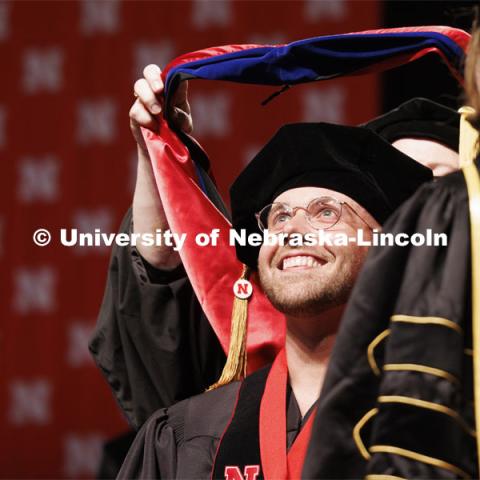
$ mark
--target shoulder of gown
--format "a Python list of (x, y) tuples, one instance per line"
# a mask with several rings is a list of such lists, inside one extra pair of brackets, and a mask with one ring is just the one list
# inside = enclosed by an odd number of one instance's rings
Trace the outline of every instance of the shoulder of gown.
[(158, 410), (148, 419), (138, 433), (120, 471), (118, 478), (124, 479), (141, 478), (184, 478), (209, 479), (211, 472), (218, 443), (230, 420), (241, 382), (235, 382), (223, 387), (189, 398), (170, 407)]

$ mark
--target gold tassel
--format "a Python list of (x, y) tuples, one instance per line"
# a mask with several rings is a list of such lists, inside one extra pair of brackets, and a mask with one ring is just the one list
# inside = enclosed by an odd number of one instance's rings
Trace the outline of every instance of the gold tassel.
[(460, 125), (459, 154), (461, 168), (470, 163), (477, 157), (478, 148), (479, 132), (473, 127), (469, 121), (469, 117), (475, 115), (475, 111), (472, 107), (464, 106), (459, 109), (459, 113), (461, 114)]
[[(240, 298), (235, 294), (232, 308), (231, 327), (231, 333), (229, 350), (226, 362), (221, 375), (219, 379), (216, 383), (209, 387), (207, 391), (212, 390), (235, 381), (240, 380), (245, 377), (247, 366), (247, 352), (246, 348), (247, 332), (248, 302), (250, 295), (246, 298)], [(240, 279), (248, 281), (250, 270), (245, 264)]]

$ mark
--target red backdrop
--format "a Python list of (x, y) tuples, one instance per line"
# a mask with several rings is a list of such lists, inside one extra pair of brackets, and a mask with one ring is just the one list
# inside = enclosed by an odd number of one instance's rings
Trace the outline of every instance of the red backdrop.
[[(1, 303), (0, 344), (1, 385), (0, 390), (0, 477), (5, 478), (86, 478), (94, 476), (104, 440), (128, 428), (103, 379), (88, 356), (87, 343), (102, 298), (109, 252), (106, 248), (68, 248), (58, 245), (59, 228), (75, 227), (84, 233), (99, 228), (104, 232), (114, 232), (130, 202), (135, 172), (135, 147), (128, 128), (128, 112), (132, 99), (133, 83), (147, 63), (164, 64), (183, 52), (218, 44), (237, 43), (283, 43), (311, 36), (379, 28), (379, 2), (348, 1), (240, 2), (199, 0), (178, 2), (131, 2), (109, 1), (52, 2), (0, 2), (0, 56), (2, 60), (0, 99), (0, 153), (2, 160), (0, 226)], [(325, 121), (354, 124), (369, 119), (378, 113), (378, 81), (374, 75), (295, 87), (263, 108), (259, 103), (276, 89), (196, 81), (191, 83), (191, 98), (196, 136), (210, 154), (220, 189), (224, 191), (233, 177), (282, 122), (293, 121)], [(40, 226), (52, 231), (52, 243), (43, 249), (32, 244), (32, 234)]]

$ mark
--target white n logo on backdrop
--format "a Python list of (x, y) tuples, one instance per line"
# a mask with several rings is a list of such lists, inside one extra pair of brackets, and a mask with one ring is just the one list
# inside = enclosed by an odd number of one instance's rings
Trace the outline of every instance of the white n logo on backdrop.
[(45, 425), (51, 421), (51, 384), (45, 379), (31, 380), (33, 381), (19, 380), (13, 381), (10, 385), (10, 406), (8, 414), (8, 418), (11, 424), (19, 426), (28, 424)]
[(10, 3), (6, 2), (1, 2), (0, 5), (0, 41), (6, 40), (9, 35), (10, 31)]
[(191, 100), (191, 106), (193, 114), (195, 134), (200, 137), (209, 135), (216, 137), (225, 137), (230, 131), (230, 113), (231, 99), (230, 95), (224, 92), (218, 92), (216, 93), (196, 93)]
[(20, 200), (26, 203), (30, 203), (34, 201), (39, 201), (52, 202), (57, 199), (59, 191), (58, 173), (59, 169), (59, 163), (53, 154), (47, 154), (42, 157), (35, 158), (30, 156), (25, 157), (19, 161), (19, 184), (17, 190)]
[(64, 441), (64, 474), (70, 478), (75, 478), (81, 475), (95, 476), (101, 459), (104, 437), (99, 434), (93, 433), (86, 435), (77, 435), (71, 434), (67, 436)]
[(78, 106), (77, 127), (77, 137), (79, 142), (83, 145), (88, 145), (92, 143), (100, 143), (107, 144), (112, 142), (115, 136), (115, 123), (116, 105), (113, 100), (104, 98), (99, 100), (92, 101), (88, 100), (81, 101)]
[(68, 337), (67, 342), (68, 346), (67, 353), (67, 363), (74, 368), (81, 367), (87, 365), (93, 365), (93, 360), (89, 352), (88, 347), (89, 340), (92, 332), (92, 328), (90, 324), (86, 324), (83, 322), (78, 321), (70, 323), (67, 333)]
[(35, 94), (39, 92), (47, 92), (56, 93), (61, 89), (63, 80), (63, 52), (58, 46), (44, 49), (32, 48), (25, 51), (23, 57), (23, 87), (26, 94)]
[(157, 64), (163, 69), (167, 63), (174, 58), (175, 52), (174, 46), (172, 42), (168, 40), (156, 43), (139, 43), (134, 48), (134, 78), (136, 79), (142, 76), (144, 67), (150, 64)]
[(97, 33), (114, 34), (119, 30), (120, 20), (120, 2), (117, 0), (102, 1), (94, 0), (83, 0), (81, 4), (81, 30), (85, 35), (89, 35)]
[(345, 0), (304, 0), (304, 21), (311, 23), (322, 21), (341, 21), (345, 19), (347, 15), (347, 6)]
[[(77, 230), (79, 235), (82, 233), (94, 233), (95, 229), (99, 229), (101, 233), (105, 233), (107, 234), (112, 233), (114, 215), (111, 209), (105, 207), (91, 210), (81, 209), (75, 212), (73, 216), (73, 225)], [(90, 247), (84, 247), (78, 246), (74, 251), (79, 254), (85, 254), (94, 251), (104, 253), (108, 253), (110, 247), (102, 245), (93, 249)]]
[(218, 27), (227, 28), (231, 23), (232, 19), (231, 2), (227, 0), (218, 1), (194, 0), (192, 2), (192, 23), (197, 29), (202, 30), (211, 27)]
[(346, 117), (345, 106), (346, 108), (346, 92), (343, 87), (331, 86), (332, 87), (309, 89), (302, 93), (302, 120), (305, 122), (326, 122), (340, 124), (345, 123)]
[(40, 313), (50, 313), (54, 311), (56, 307), (56, 273), (52, 268), (48, 267), (30, 268), (23, 267), (17, 269), (14, 273), (15, 288), (13, 300), (13, 308), (16, 313), (23, 315), (35, 312)]

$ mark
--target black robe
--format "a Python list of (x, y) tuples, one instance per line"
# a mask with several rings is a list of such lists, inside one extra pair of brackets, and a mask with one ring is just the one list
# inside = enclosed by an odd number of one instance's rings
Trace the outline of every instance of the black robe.
[[(163, 272), (152, 267), (142, 259), (135, 248), (114, 246), (111, 257), (106, 288), (96, 327), (89, 346), (97, 364), (104, 374), (119, 404), (133, 427), (137, 429), (158, 409), (169, 406), (176, 402), (202, 392), (219, 378), (225, 361), (225, 355), (197, 300), (182, 266), (170, 272)], [(131, 229), (131, 210), (128, 210), (119, 231), (129, 233)]]
[[(242, 382), (235, 382), (228, 385), (185, 400), (168, 408), (159, 410), (146, 422), (138, 433), (132, 446), (118, 475), (118, 479), (132, 479), (136, 478), (149, 479), (210, 479), (219, 442), (227, 427), (234, 411), (242, 399), (251, 398), (251, 392), (237, 399)], [(291, 388), (287, 385), (286, 412), (286, 444), (289, 449), (306, 423), (316, 404), (314, 404), (302, 418), (299, 407)], [(250, 375), (244, 382), (257, 383), (264, 383), (270, 367), (267, 366)], [(242, 441), (240, 446), (235, 444), (234, 449), (245, 450), (251, 446)], [(249, 425), (241, 438), (249, 438), (247, 432), (253, 425)], [(254, 412), (251, 421), (259, 421)]]
[(435, 182), (425, 185), (384, 224), (384, 232), (423, 233), (427, 228), (448, 234), (448, 247), (384, 247), (372, 248), (348, 304), (332, 354), (321, 397), (303, 473), (303, 478), (385, 478), (423, 479), (456, 478), (478, 478), (472, 383), (471, 243), (467, 193), (463, 172), (456, 172)]
[[(435, 232), (446, 232), (449, 237), (449, 247), (390, 247), (372, 248), (345, 315), (326, 377), (303, 478), (362, 478), (367, 474), (388, 474), (406, 478), (460, 478), (465, 473), (477, 478), (475, 443), (469, 431), (473, 428), (471, 338), (470, 257), (469, 220), (465, 184), (462, 173), (456, 173), (421, 188), (385, 225), (385, 231), (412, 233), (430, 227)], [(116, 380), (126, 382), (126, 392), (117, 386), (117, 396), (130, 413), (137, 405), (148, 405), (137, 409), (143, 418), (159, 399), (175, 396), (159, 394), (170, 382), (156, 384), (155, 370), (137, 361), (146, 354), (134, 345), (142, 337), (138, 322), (120, 329), (117, 325), (117, 312), (102, 317), (113, 320), (104, 333), (116, 332), (117, 341), (108, 343), (99, 326), (98, 341), (105, 355), (101, 364), (109, 376), (118, 369), (125, 373), (109, 378), (115, 390)], [(119, 282), (119, 278), (132, 279), (131, 261), (116, 262), (114, 254), (107, 295), (121, 299), (127, 290)], [(450, 321), (437, 323), (415, 323), (389, 320), (392, 315), (415, 317), (437, 317)], [(421, 365), (424, 372), (411, 369), (381, 370), (384, 363)], [(381, 376), (374, 374), (368, 359), (368, 349), (374, 339), (380, 340), (372, 351)], [(372, 457), (366, 460), (359, 451), (359, 438), (367, 451), (374, 445), (394, 447), (366, 452)], [(130, 351), (134, 353), (133, 362), (141, 366), (133, 369), (124, 363)], [(143, 328), (158, 333), (151, 321), (145, 315)], [(118, 275), (118, 264), (130, 267), (130, 275)], [(117, 301), (113, 309), (120, 311), (130, 305)], [(367, 420), (366, 414), (377, 407), (373, 417)], [(118, 356), (119, 361), (112, 362), (112, 352)], [(405, 403), (405, 397), (421, 401)], [(157, 401), (148, 401), (152, 391)], [(405, 456), (405, 452), (414, 452), (414, 458)], [(389, 336), (378, 337), (389, 328)], [(167, 417), (166, 430), (173, 427)], [(148, 297), (140, 296), (144, 303), (149, 303)], [(136, 326), (136, 336), (128, 331)], [(139, 439), (132, 452), (139, 450)], [(148, 423), (150, 431), (157, 421)], [(141, 387), (145, 381), (149, 386), (148, 390)], [(144, 378), (142, 370), (150, 373)], [(360, 428), (362, 417), (366, 423)]]

